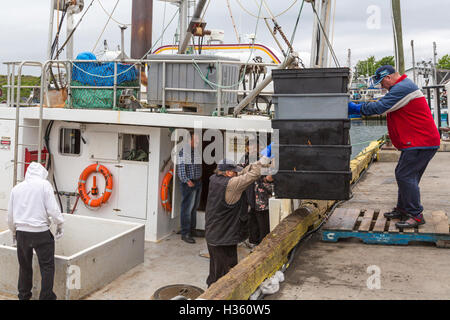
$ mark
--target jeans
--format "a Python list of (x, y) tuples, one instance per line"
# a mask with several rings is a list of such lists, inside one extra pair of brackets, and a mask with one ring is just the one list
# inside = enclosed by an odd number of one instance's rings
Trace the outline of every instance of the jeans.
[(411, 215), (416, 216), (422, 213), (423, 209), (420, 198), (420, 191), (419, 184), (423, 174), (429, 162), (433, 157), (437, 151), (437, 149), (416, 149), (412, 150), (403, 150), (395, 170), (395, 174), (398, 187), (398, 198), (397, 207), (403, 209)]
[(37, 254), (41, 275), (41, 290), (39, 300), (56, 300), (56, 296), (53, 291), (55, 267), (54, 259), (55, 247), (54, 237), (50, 231), (40, 232), (32, 232), (16, 231), (17, 243), (17, 252), (19, 264), (18, 296), (20, 300), (28, 300), (32, 297), (33, 271), (32, 265), (33, 255), (33, 248)]
[(192, 181), (196, 184), (192, 187), (189, 187), (187, 183), (181, 183), (181, 191), (182, 195), (181, 208), (180, 220), (181, 226), (181, 235), (186, 236), (191, 235), (191, 231), (196, 228), (196, 221), (197, 209), (199, 205), (202, 188), (202, 184), (201, 180)]
[(259, 227), (255, 209), (251, 208), (249, 211), (248, 215), (249, 217), (248, 222), (249, 238), (249, 242), (256, 245), (259, 244), (260, 236)]
[(270, 233), (270, 223), (269, 210), (264, 210), (262, 211), (255, 211), (255, 214), (257, 222), (259, 235), (258, 244), (263, 240), (266, 235)]
[(230, 269), (234, 267), (238, 262), (237, 245), (221, 246), (214, 246), (207, 244), (208, 251), (210, 256), (210, 261), (209, 274), (206, 281), (208, 288), (215, 282), (223, 276), (228, 273)]

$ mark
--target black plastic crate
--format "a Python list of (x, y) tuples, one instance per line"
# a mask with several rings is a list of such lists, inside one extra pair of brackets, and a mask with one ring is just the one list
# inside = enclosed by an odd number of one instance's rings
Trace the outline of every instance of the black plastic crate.
[(347, 93), (350, 74), (350, 68), (306, 68), (304, 69), (276, 69), (272, 70), (272, 74), (275, 94), (295, 94), (318, 93)]
[(350, 169), (351, 146), (342, 146), (336, 145), (332, 146), (322, 145), (279, 145), (279, 170), (316, 171), (349, 171)]
[(326, 120), (310, 119), (306, 120), (272, 120), (272, 129), (279, 129), (279, 144), (300, 145), (350, 145), (350, 135), (349, 133), (351, 124), (349, 119)]
[(351, 171), (345, 172), (317, 171), (301, 171), (279, 170), (277, 174), (273, 176), (274, 180), (274, 189), (276, 198), (297, 199), (333, 200), (349, 200), (351, 195), (350, 183), (352, 175)]

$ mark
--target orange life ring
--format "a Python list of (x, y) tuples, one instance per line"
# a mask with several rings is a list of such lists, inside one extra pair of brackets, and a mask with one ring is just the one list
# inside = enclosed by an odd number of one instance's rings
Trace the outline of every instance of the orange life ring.
[[(83, 202), (87, 205), (91, 207), (98, 207), (107, 202), (111, 195), (113, 188), (113, 182), (112, 175), (105, 166), (98, 164), (92, 164), (87, 167), (81, 174), (78, 183), (78, 192)], [(86, 190), (86, 181), (90, 174), (95, 172), (100, 172), (104, 176), (105, 180), (105, 190), (103, 194), (100, 198), (94, 199), (90, 198)], [(92, 187), (96, 189), (96, 186)]]
[(170, 169), (163, 179), (161, 186), (161, 203), (164, 209), (167, 211), (171, 212), (172, 208), (170, 200), (169, 186), (173, 177), (173, 169)]

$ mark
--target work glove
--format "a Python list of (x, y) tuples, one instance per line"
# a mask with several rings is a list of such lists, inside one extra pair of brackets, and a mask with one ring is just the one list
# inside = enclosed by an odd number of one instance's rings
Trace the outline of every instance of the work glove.
[(263, 166), (266, 166), (270, 164), (272, 160), (273, 159), (268, 158), (270, 157), (262, 156), (259, 161)]
[(64, 225), (61, 224), (57, 225), (57, 227), (55, 237), (56, 240), (60, 239), (63, 235), (63, 226)]
[(266, 157), (270, 159), (271, 159), (275, 156), (271, 154), (271, 148), (273, 143), (271, 143), (271, 144), (261, 151), (260, 154), (262, 157)]
[(361, 113), (361, 108), (362, 104), (357, 104), (353, 102), (349, 102), (348, 105), (348, 114), (351, 115), (360, 115)]

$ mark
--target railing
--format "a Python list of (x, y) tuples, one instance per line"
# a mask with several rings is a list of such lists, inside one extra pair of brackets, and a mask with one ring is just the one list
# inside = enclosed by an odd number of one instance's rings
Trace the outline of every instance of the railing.
[[(141, 60), (127, 59), (125, 60), (104, 61), (94, 60), (71, 60), (63, 61), (49, 60), (44, 63), (36, 62), (6, 62), (8, 72), (7, 81), (7, 107), (22, 106), (42, 106), (43, 97), (47, 97), (47, 105), (49, 105), (48, 100), (48, 94), (50, 83), (48, 78), (49, 68), (62, 67), (65, 69), (67, 81), (68, 105), (71, 106), (73, 89), (108, 89), (113, 90), (113, 108), (117, 107), (118, 74), (117, 67), (118, 63), (130, 64), (130, 68), (137, 67), (139, 71), (144, 65), (148, 65), (152, 63), (162, 63), (163, 72), (162, 77), (162, 86), (161, 91), (162, 101), (161, 105), (166, 107), (166, 92), (171, 91), (213, 93), (217, 95), (217, 108), (219, 116), (222, 108), (222, 93), (248, 94), (253, 90), (243, 90), (239, 89), (240, 82), (235, 84), (237, 88), (223, 87), (220, 82), (222, 77), (222, 72), (223, 64), (235, 64), (248, 67), (256, 66), (261, 67), (277, 67), (277, 64), (263, 63), (256, 63), (250, 62), (245, 64), (239, 61), (209, 60), (196, 60), (195, 64), (216, 64), (218, 84), (213, 85), (211, 89), (174, 88), (166, 86), (166, 70), (167, 64), (192, 64), (193, 60)], [(114, 86), (74, 86), (71, 84), (72, 72), (75, 63), (110, 63), (114, 63), (114, 74), (106, 77), (112, 77)], [(25, 65), (30, 66), (32, 65), (41, 67), (41, 82), (39, 86), (21, 86), (21, 71), (16, 77), (15, 70), (18, 65), (20, 70)], [(22, 102), (21, 90), (25, 88), (40, 89), (40, 96), (39, 103), (27, 102)], [(134, 89), (138, 91), (138, 99), (141, 100), (142, 75), (140, 71), (139, 74), (139, 86), (121, 86), (119, 90), (130, 89)], [(274, 92), (265, 92), (260, 94), (270, 96)], [(15, 94), (17, 98), (15, 103), (14, 100)], [(149, 86), (151, 80), (149, 79)]]

